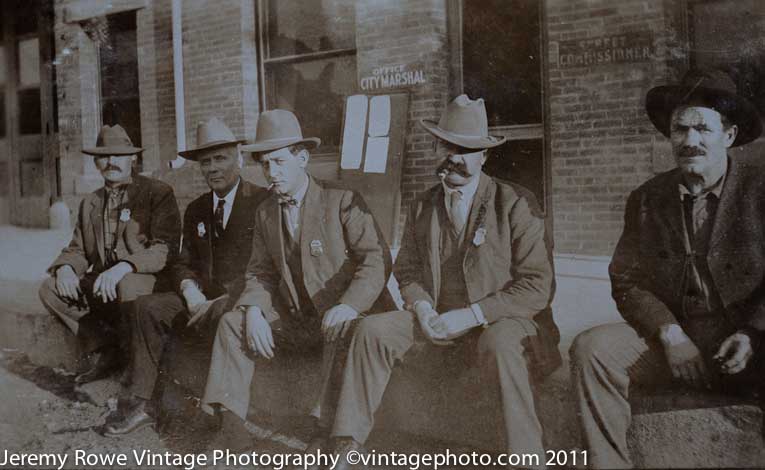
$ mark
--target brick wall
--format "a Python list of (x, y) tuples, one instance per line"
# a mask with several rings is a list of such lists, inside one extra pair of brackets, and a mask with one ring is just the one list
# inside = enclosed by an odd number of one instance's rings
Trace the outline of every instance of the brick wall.
[(437, 119), (448, 100), (449, 52), (448, 47), (446, 2), (434, 0), (391, 0), (383, 2), (376, 0), (363, 0), (356, 3), (357, 33), (357, 69), (362, 70), (382, 66), (404, 64), (421, 64), (427, 81), (411, 89), (402, 185), (402, 220), (410, 203), (418, 194), (438, 182), (434, 170), (438, 163), (433, 152), (433, 138), (417, 123), (421, 119)]
[[(672, 10), (664, 0), (547, 0), (547, 10), (549, 49), (549, 72), (550, 136), (552, 152), (552, 193), (556, 252), (563, 253), (610, 256), (621, 232), (624, 206), (629, 192), (656, 173), (653, 163), (657, 149), (662, 147), (663, 137), (653, 128), (644, 111), (644, 97), (648, 89), (675, 76), (678, 40)], [(650, 31), (656, 49), (651, 61), (640, 63), (598, 65), (576, 68), (558, 68), (558, 47), (560, 41), (598, 37), (635, 31)]]

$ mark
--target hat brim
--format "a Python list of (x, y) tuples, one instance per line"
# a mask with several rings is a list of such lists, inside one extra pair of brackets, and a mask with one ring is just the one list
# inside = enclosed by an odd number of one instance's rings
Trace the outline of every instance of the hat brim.
[(82, 149), (82, 153), (94, 156), (126, 156), (138, 154), (145, 150), (142, 148), (130, 146), (113, 146), (111, 147), (98, 147)]
[(427, 120), (419, 120), (420, 124), (430, 133), (438, 138), (459, 146), (470, 149), (481, 150), (496, 147), (506, 142), (506, 137), (486, 136), (471, 136), (453, 133), (439, 127), (436, 122)]
[(705, 105), (724, 115), (734, 124), (738, 127), (738, 132), (732, 146), (738, 146), (746, 144), (758, 138), (762, 132), (762, 121), (756, 107), (748, 100), (740, 96), (723, 90), (702, 87), (692, 88), (685, 86), (661, 86), (650, 89), (646, 96), (646, 111), (653, 125), (666, 137), (670, 137), (671, 131), (671, 114), (678, 105)]
[(290, 138), (264, 140), (259, 142), (257, 141), (251, 144), (246, 144), (241, 147), (242, 151), (254, 153), (261, 153), (275, 151), (293, 145), (301, 144), (305, 145), (310, 149), (316, 148), (321, 144), (321, 140), (315, 137), (307, 138), (290, 137)]
[(217, 141), (209, 142), (205, 144), (192, 149), (188, 149), (177, 153), (180, 155), (180, 156), (188, 160), (196, 161), (201, 153), (204, 151), (208, 151), (214, 149), (232, 145), (236, 145), (245, 142), (245, 140), (235, 140), (231, 141), (225, 140), (227, 141)]

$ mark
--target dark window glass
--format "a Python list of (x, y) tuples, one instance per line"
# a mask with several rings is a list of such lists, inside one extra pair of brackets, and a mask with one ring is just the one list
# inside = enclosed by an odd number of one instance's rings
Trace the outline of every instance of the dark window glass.
[(512, 140), (494, 149), (489, 150), (487, 161), (484, 167), (486, 174), (521, 185), (532, 192), (535, 196), (540, 207), (544, 208), (544, 153), (543, 142), (540, 138), (532, 140)]
[(355, 48), (355, 9), (354, 0), (268, 0), (267, 5), (268, 10), (267, 41), (267, 58), (288, 56), (339, 49)]
[(472, 98), (485, 98), (487, 105), (489, 126), (542, 123), (542, 114), (540, 52), (540, 0), (463, 0), (463, 90)]
[[(21, 0), (23, 1), (7, 2), (12, 4), (12, 21), (14, 25), (14, 30), (16, 35), (35, 34), (37, 33), (37, 18), (39, 7), (39, 1), (35, 0)], [(6, 0), (2, 1), (6, 4)]]
[(134, 11), (108, 15), (108, 33), (105, 42), (101, 43), (99, 49), (101, 85), (101, 100), (102, 122), (106, 125), (114, 125), (118, 124), (123, 127), (135, 146), (141, 146), (141, 129), (136, 30), (136, 16)]
[(352, 94), (356, 84), (356, 67), (355, 54), (333, 58), (286, 64), (270, 64), (267, 69), (268, 109), (283, 108), (294, 110), (300, 122), (304, 136), (320, 137), (322, 141), (322, 145), (317, 153), (330, 153), (339, 151), (342, 128), (342, 116), (345, 96)]
[(9, 190), (10, 182), (9, 180), (10, 176), (8, 170), (8, 162), (4, 162), (0, 161), (0, 196), (9, 196)]
[(4, 138), (6, 135), (6, 131), (5, 98), (5, 93), (6, 93), (4, 89), (0, 88), (0, 138)]
[(41, 133), (41, 111), (40, 90), (36, 88), (18, 91), (19, 122), (20, 134), (25, 135)]

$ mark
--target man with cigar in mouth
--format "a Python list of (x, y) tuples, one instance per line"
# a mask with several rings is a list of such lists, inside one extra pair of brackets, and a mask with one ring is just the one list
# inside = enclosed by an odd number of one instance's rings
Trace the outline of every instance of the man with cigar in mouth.
[(530, 376), (540, 377), (560, 364), (557, 342), (559, 336), (548, 307), (552, 297), (553, 271), (544, 238), (544, 222), (531, 213), (528, 200), (510, 185), (491, 178), (482, 171), (487, 149), (501, 145), (506, 139), (489, 136), (484, 100), (472, 100), (463, 94), (449, 103), (439, 122), (421, 121), (425, 129), (437, 138), (436, 153), (444, 160), (437, 170), (442, 181), (412, 204), (394, 271), (407, 309), (362, 318), (350, 343), (332, 435), (341, 460), (338, 468), (349, 468), (344, 456), (350, 450), (359, 450), (373, 428), (374, 417), (396, 362), (419, 373), (446, 378), (465, 372), (466, 366), (480, 368), (486, 391), (501, 402), (508, 453), (535, 453), (544, 462), (541, 426), (535, 412)]
[(626, 203), (624, 228), (609, 268), (615, 302), (626, 323), (602, 325), (578, 335), (571, 350), (572, 370), (580, 407), (580, 425), (592, 467), (599, 468), (629, 468), (631, 463), (626, 440), (631, 415), (628, 394), (633, 385), (649, 388), (670, 384), (735, 393), (761, 389), (765, 373), (760, 345), (765, 322), (765, 247), (762, 230), (765, 214), (765, 177), (761, 165), (728, 155), (728, 149), (755, 141), (763, 129), (758, 111), (748, 100), (738, 95), (734, 81), (721, 70), (690, 70), (679, 85), (654, 87), (646, 96), (646, 111), (654, 126), (670, 140), (677, 167), (651, 179), (631, 193)]
[(313, 447), (325, 447), (324, 437), (333, 417), (334, 402), (331, 392), (330, 375), (337, 347), (355, 320), (371, 310), (382, 311), (393, 307), (386, 287), (391, 265), (389, 249), (371, 213), (359, 194), (313, 178), (306, 172), (311, 149), (318, 147), (320, 140), (314, 137), (304, 138), (297, 118), (291, 111), (276, 109), (263, 112), (259, 117), (255, 142), (241, 148), (255, 154), (270, 185), (271, 195), (254, 211), (252, 253), (245, 271), (245, 288), (232, 305), (234, 309), (224, 315), (218, 325), (202, 407), (206, 412), (219, 414), (222, 424), (220, 435), (212, 447), (240, 451), (251, 446), (252, 441), (244, 424), (247, 418), (252, 382), (256, 391), (259, 386), (259, 372), (270, 365), (278, 367), (282, 361), (301, 361), (305, 355), (322, 356), (321, 378), (315, 397), (317, 405), (312, 414), (318, 418)]
[(135, 147), (122, 127), (105, 125), (99, 133), (95, 147), (83, 149), (83, 153), (93, 156), (95, 165), (104, 178), (105, 186), (84, 197), (81, 203), (72, 240), (47, 271), (52, 276), (42, 284), (39, 293), (42, 302), (50, 312), (60, 318), (77, 337), (82, 355), (75, 382), (84, 383), (100, 379), (112, 372), (119, 362), (119, 324), (136, 297), (154, 292), (157, 273), (163, 270), (178, 248), (180, 233), (180, 216), (172, 188), (165, 183), (133, 173), (133, 165), (143, 148)]

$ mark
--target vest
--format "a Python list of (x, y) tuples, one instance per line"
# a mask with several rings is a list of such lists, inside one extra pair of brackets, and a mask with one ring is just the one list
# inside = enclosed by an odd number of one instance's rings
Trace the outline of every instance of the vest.
[(437, 311), (441, 313), (454, 309), (467, 307), (469, 303), (466, 283), (464, 278), (463, 263), (467, 247), (465, 240), (466, 226), (458, 237), (454, 230), (443, 205), (439, 205), (438, 213), (439, 223), (441, 227), (440, 240), (441, 281)]

